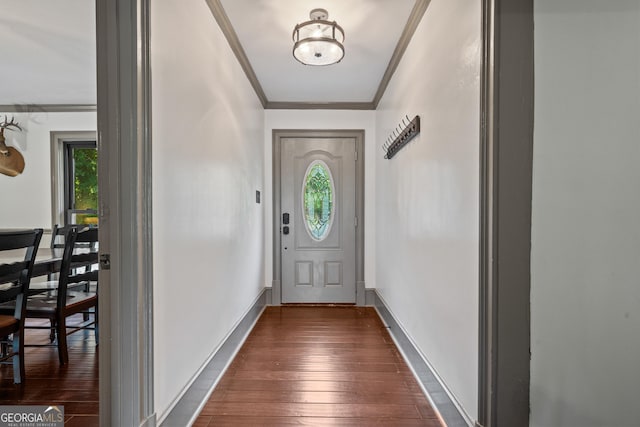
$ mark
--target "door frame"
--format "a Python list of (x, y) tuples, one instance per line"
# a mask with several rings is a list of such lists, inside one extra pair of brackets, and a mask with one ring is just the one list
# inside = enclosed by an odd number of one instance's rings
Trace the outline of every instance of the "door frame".
[(273, 256), (272, 305), (280, 305), (282, 300), (282, 282), (281, 237), (280, 228), (281, 208), (280, 204), (281, 198), (281, 154), (282, 138), (355, 138), (356, 148), (356, 187), (355, 192), (356, 204), (355, 208), (357, 220), (356, 235), (356, 306), (365, 306), (364, 254), (364, 226), (365, 222), (364, 211), (364, 140), (365, 134), (364, 130), (309, 130), (276, 129), (272, 130), (272, 160), (273, 164), (272, 181), (272, 198), (273, 220), (272, 226), (273, 240)]
[(503, 426), (528, 426), (530, 413), (530, 290), (531, 276), (530, 267), (533, 153), (534, 109), (534, 31), (533, 0), (482, 0), (482, 41), (480, 143), (480, 239), (479, 282), (478, 426), (488, 427)]
[(149, 10), (150, 0), (96, 0), (97, 90), (97, 125), (99, 158), (98, 163), (100, 194), (99, 207), (100, 229), (100, 257), (110, 256), (110, 268), (101, 267), (99, 293), (100, 332), (99, 349), (99, 370), (100, 426), (113, 425), (151, 427), (155, 426), (153, 370), (153, 297), (151, 167), (151, 92)]

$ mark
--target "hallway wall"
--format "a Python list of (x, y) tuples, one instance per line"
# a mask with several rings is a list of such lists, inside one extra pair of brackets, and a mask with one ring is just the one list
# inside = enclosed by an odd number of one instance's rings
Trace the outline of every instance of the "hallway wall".
[(376, 213), (375, 158), (379, 153), (375, 135), (375, 111), (307, 110), (265, 110), (265, 129), (264, 144), (265, 161), (264, 165), (265, 179), (264, 205), (266, 234), (265, 239), (265, 285), (271, 288), (273, 276), (273, 235), (272, 231), (273, 211), (272, 200), (273, 138), (272, 133), (274, 129), (310, 129), (314, 130), (341, 129), (358, 130), (363, 129), (365, 133), (364, 147), (365, 155), (365, 217), (364, 221), (365, 233), (365, 280), (367, 288), (374, 288), (376, 282), (375, 217)]
[(469, 0), (432, 0), (378, 108), (376, 116), (378, 146), (382, 143), (406, 114), (411, 118), (420, 115), (422, 132), (391, 160), (384, 160), (382, 150), (376, 150), (377, 226), (377, 289), (396, 318), (453, 395), (472, 422), (477, 415), (478, 310), (479, 138), (480, 97), (481, 17), (480, 2)]
[[(52, 198), (51, 131), (96, 131), (96, 112), (26, 113), (6, 113), (0, 112), (0, 116), (4, 119), (5, 113), (9, 118), (14, 117), (24, 130), (20, 132), (6, 130), (7, 145), (15, 147), (23, 155), (25, 162), (25, 168), (23, 173), (15, 177), (0, 175), (0, 193), (3, 197), (0, 212), (0, 228), (33, 228), (38, 227), (49, 229), (53, 226), (52, 221)], [(43, 241), (43, 245), (49, 244)]]
[(533, 177), (531, 317), (531, 426), (627, 427), (640, 423), (640, 368), (640, 188), (640, 3), (636, 0), (611, 0), (604, 2), (592, 0), (535, 0), (535, 113)]
[(204, 1), (168, 0), (154, 3), (151, 20), (151, 52), (153, 115), (153, 167), (154, 335), (154, 379), (155, 409), (161, 420), (180, 394), (227, 336), (263, 290), (264, 229), (263, 224), (263, 205), (255, 203), (255, 190), (263, 191), (264, 111), (221, 31)]

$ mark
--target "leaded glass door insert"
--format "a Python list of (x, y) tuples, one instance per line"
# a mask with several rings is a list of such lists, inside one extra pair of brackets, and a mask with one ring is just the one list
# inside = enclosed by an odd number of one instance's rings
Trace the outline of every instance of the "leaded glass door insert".
[(327, 164), (321, 160), (315, 160), (308, 167), (304, 177), (302, 186), (303, 192), (301, 199), (303, 216), (306, 229), (312, 239), (319, 241), (323, 241), (329, 233), (333, 223), (335, 204), (334, 196), (335, 192), (335, 188), (332, 174)]

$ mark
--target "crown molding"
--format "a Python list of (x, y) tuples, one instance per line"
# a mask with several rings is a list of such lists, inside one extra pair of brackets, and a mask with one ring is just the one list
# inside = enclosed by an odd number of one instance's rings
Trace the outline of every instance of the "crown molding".
[[(428, 7), (430, 0), (417, 0), (413, 8), (372, 101), (368, 102), (329, 102), (323, 103), (305, 102), (272, 101), (268, 100), (231, 23), (219, 0), (206, 0), (211, 12), (221, 29), (262, 105), (266, 109), (312, 110), (316, 109), (329, 110), (375, 110), (378, 105), (414, 34), (416, 29)], [(0, 112), (15, 113), (32, 113), (41, 112), (45, 113), (64, 112), (96, 112), (96, 104), (0, 104)]]
[(387, 87), (401, 60), (420, 22), (430, 3), (430, 0), (416, 0), (407, 22), (390, 60), (386, 70), (382, 78), (372, 103), (376, 109), (385, 92)]
[(294, 110), (375, 110), (375, 107), (372, 102), (327, 102), (323, 103), (307, 102), (288, 102), (268, 101), (264, 109), (281, 110), (287, 109)]
[(268, 102), (267, 98), (261, 85), (258, 80), (256, 75), (240, 42), (236, 33), (222, 5), (219, 0), (206, 0), (212, 14), (222, 31), (254, 90), (262, 105), (265, 109)]
[(304, 102), (272, 101), (268, 100), (232, 25), (222, 5), (219, 0), (205, 0), (216, 20), (260, 101), (264, 109), (285, 109), (310, 110), (315, 109), (338, 110), (375, 110), (379, 103), (412, 38), (415, 31), (430, 3), (430, 0), (416, 0), (409, 17), (379, 85), (372, 102), (328, 102), (324, 103)]
[(0, 112), (15, 113), (44, 113), (67, 112), (96, 112), (96, 104), (3, 104), (5, 105), (0, 104)]

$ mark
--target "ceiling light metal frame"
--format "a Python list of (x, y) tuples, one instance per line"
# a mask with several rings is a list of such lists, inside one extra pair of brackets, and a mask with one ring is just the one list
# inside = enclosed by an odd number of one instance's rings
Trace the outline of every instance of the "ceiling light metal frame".
[[(295, 59), (304, 65), (321, 66), (331, 65), (340, 62), (344, 57), (345, 51), (343, 43), (345, 38), (345, 34), (343, 28), (334, 21), (327, 20), (328, 12), (324, 9), (313, 9), (310, 13), (310, 20), (296, 25), (293, 31), (292, 37), (294, 44), (292, 53)], [(319, 63), (307, 62), (297, 54), (298, 49), (306, 45), (312, 45), (318, 43), (327, 43), (337, 47), (339, 50), (339, 56), (337, 56), (326, 63)], [(320, 31), (323, 36), (311, 36), (300, 39), (300, 30), (319, 25), (327, 27)], [(329, 36), (325, 33), (328, 28), (332, 29)], [(339, 34), (341, 41), (338, 40), (337, 33)], [(316, 53), (315, 56), (320, 58), (319, 53)]]

